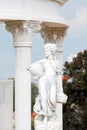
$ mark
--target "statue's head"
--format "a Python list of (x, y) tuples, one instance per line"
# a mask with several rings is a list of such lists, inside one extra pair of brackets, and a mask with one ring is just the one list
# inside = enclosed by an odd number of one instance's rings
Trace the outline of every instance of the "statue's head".
[(46, 56), (48, 55), (52, 55), (50, 54), (54, 55), (55, 55), (55, 54), (57, 51), (57, 45), (55, 44), (49, 43), (44, 45), (44, 49)]

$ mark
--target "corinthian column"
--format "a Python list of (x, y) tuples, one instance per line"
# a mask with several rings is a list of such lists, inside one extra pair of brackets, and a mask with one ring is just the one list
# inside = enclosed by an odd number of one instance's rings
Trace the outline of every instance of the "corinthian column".
[(7, 30), (12, 33), (13, 38), (13, 42), (15, 49), (15, 102), (16, 120), (16, 130), (31, 130), (31, 78), (30, 73), (26, 70), (30, 64), (31, 62), (31, 52), (32, 40), (33, 34), (37, 29), (37, 28), (39, 29), (38, 23), (31, 22), (25, 21), (18, 21), (14, 22), (7, 22), (6, 25)]
[[(63, 41), (67, 28), (65, 27), (57, 27), (59, 28), (51, 27), (53, 28), (49, 27), (45, 27), (47, 28), (43, 28), (41, 31), (41, 35), (44, 40), (45, 45), (46, 44), (53, 43), (51, 44), (56, 44), (57, 46), (57, 51), (56, 58), (59, 62), (59, 66), (60, 66), (62, 72), (62, 58), (63, 46)], [(56, 113), (58, 118), (61, 125), (60, 129), (57, 130), (62, 130), (63, 128), (63, 122), (62, 124), (63, 120), (63, 118), (62, 114), (63, 116), (62, 111), (62, 104), (58, 103), (57, 104)], [(61, 74), (61, 80), (60, 78), (61, 82), (61, 86), (62, 86), (62, 73)], [(62, 87), (61, 87), (61, 91), (63, 91)]]

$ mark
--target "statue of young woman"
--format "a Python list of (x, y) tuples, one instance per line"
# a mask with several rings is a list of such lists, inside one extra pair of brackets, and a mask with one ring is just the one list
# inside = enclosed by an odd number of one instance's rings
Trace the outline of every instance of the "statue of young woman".
[(59, 103), (65, 103), (67, 101), (67, 97), (63, 92), (62, 86), (61, 73), (61, 68), (60, 68), (58, 60), (56, 60), (56, 56), (57, 48), (56, 44), (49, 44), (51, 43), (44, 45), (45, 59), (40, 60), (33, 64), (28, 68), (35, 77), (36, 75), (36, 77), (38, 81), (38, 91), (39, 93), (37, 98), (36, 99), (34, 107), (34, 110), (37, 114), (38, 119), (44, 120), (43, 121), (45, 124), (50, 118), (51, 117), (55, 116), (56, 106), (57, 101)]

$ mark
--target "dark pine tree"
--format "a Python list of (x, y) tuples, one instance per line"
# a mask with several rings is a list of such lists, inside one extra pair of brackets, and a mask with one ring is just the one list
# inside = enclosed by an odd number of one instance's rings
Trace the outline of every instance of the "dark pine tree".
[(66, 81), (66, 79), (63, 83), (64, 90), (67, 95), (68, 95), (68, 101), (64, 106), (63, 113), (64, 111), (64, 130), (87, 130), (87, 50), (83, 50), (85, 51), (78, 53), (76, 57), (74, 57), (72, 62), (65, 62), (64, 67), (64, 75), (68, 75), (70, 78), (70, 79)]

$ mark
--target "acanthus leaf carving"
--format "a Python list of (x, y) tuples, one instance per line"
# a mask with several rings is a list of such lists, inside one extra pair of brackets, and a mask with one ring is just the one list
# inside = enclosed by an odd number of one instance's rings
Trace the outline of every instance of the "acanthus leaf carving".
[(59, 45), (57, 46), (61, 45), (62, 42), (66, 34), (66, 30), (68, 29), (64, 28), (56, 28), (58, 29), (54, 28), (43, 28), (41, 31), (41, 35), (44, 40), (45, 43), (51, 43)]
[(11, 32), (13, 36), (14, 46), (31, 46), (32, 40), (32, 39), (34, 32), (38, 32), (40, 29), (40, 23), (39, 22), (25, 21), (12, 21), (14, 22), (10, 21), (12, 22), (6, 22), (6, 27), (7, 31)]
[(53, 1), (57, 2), (61, 5), (62, 5), (68, 1), (69, 0), (50, 0)]

